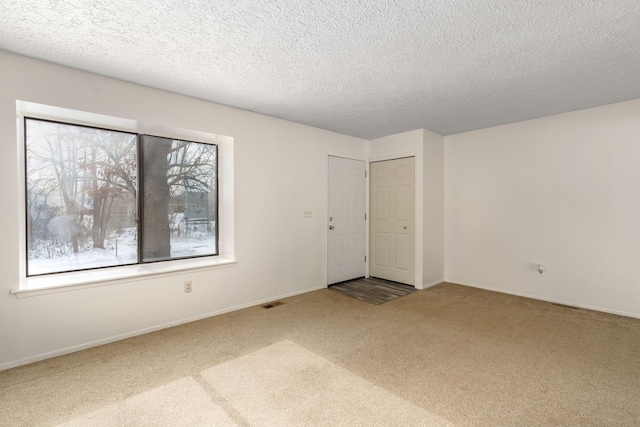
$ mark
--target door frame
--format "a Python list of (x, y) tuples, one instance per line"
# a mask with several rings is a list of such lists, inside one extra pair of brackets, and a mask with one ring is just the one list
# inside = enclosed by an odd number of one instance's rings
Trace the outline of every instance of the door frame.
[[(371, 162), (370, 167), (371, 178), (370, 187), (370, 204), (371, 218), (369, 234), (370, 238), (370, 255), (372, 260), (378, 260), (380, 255), (381, 266), (374, 262), (370, 263), (370, 276), (410, 285), (415, 287), (415, 212), (415, 156), (396, 159)], [(411, 189), (406, 199), (398, 192), (400, 187)], [(413, 245), (398, 243), (408, 237)], [(407, 215), (398, 218), (398, 208)], [(386, 213), (379, 218), (381, 207)], [(399, 258), (399, 251), (403, 252), (403, 256)], [(387, 196), (381, 197), (380, 190)], [(405, 175), (410, 171), (409, 180)], [(398, 175), (398, 171), (403, 171), (403, 175)], [(406, 211), (410, 205), (413, 209)], [(404, 268), (397, 267), (404, 264)]]
[(328, 241), (329, 235), (328, 222), (328, 214), (329, 206), (328, 202), (329, 188), (329, 157), (337, 157), (364, 162), (367, 175), (365, 182), (365, 211), (366, 215), (365, 226), (365, 240), (364, 244), (366, 260), (365, 265), (365, 277), (369, 277), (369, 202), (369, 159), (365, 156), (362, 157), (338, 152), (326, 151), (324, 157), (324, 194), (322, 218), (322, 223), (324, 227), (323, 240), (323, 263), (324, 267), (323, 272), (323, 281), (324, 287), (328, 287)]
[(412, 151), (404, 152), (372, 157), (360, 156), (332, 151), (325, 151), (324, 160), (324, 180), (323, 211), (321, 217), (324, 229), (323, 238), (323, 286), (328, 288), (328, 193), (329, 189), (328, 180), (329, 156), (341, 157), (353, 160), (364, 161), (366, 165), (367, 177), (365, 184), (365, 211), (367, 216), (365, 238), (365, 252), (367, 259), (365, 263), (365, 277), (369, 277), (369, 263), (370, 225), (369, 221), (370, 215), (370, 163), (380, 161), (411, 157), (415, 157), (415, 255), (415, 289), (425, 289), (423, 278), (424, 236), (424, 211), (423, 207), (424, 199), (424, 161), (422, 152)]
[[(424, 165), (422, 154), (414, 151), (405, 152), (373, 157), (369, 159), (369, 164), (375, 162), (405, 158), (410, 157), (414, 157), (415, 176), (414, 180), (415, 196), (415, 208), (414, 216), (415, 220), (414, 259), (415, 272), (414, 283), (415, 289), (424, 289), (423, 278), (424, 235), (424, 211), (423, 207), (424, 199), (424, 173), (423, 169)], [(370, 225), (367, 221), (368, 230), (367, 235), (367, 246), (369, 243)], [(367, 195), (367, 212), (370, 207), (369, 195)], [(370, 191), (369, 184), (369, 180), (367, 180), (367, 192)], [(369, 275), (368, 261), (367, 263), (366, 270)], [(367, 213), (367, 220), (369, 216)]]

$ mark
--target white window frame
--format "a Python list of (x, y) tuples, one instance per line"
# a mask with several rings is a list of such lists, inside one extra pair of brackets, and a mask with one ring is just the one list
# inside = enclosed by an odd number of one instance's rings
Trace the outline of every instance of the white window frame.
[[(187, 270), (205, 270), (231, 266), (236, 264), (234, 245), (234, 139), (231, 137), (131, 119), (122, 118), (17, 100), (16, 107), (19, 181), (21, 185), (18, 202), (19, 210), (19, 266), (20, 278), (19, 287), (10, 292), (18, 298), (120, 283), (154, 275), (168, 275), (179, 274)], [(219, 225), (218, 248), (219, 255), (188, 259), (181, 259), (125, 266), (117, 266), (90, 270), (26, 277), (26, 262), (27, 247), (26, 234), (25, 166), (24, 121), (25, 117), (57, 121), (80, 125), (100, 127), (128, 132), (153, 134), (159, 136), (205, 143), (213, 143), (218, 145), (218, 216)]]

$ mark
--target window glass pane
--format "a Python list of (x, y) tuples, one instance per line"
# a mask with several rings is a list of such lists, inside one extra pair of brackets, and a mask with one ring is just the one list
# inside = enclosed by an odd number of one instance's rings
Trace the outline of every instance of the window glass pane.
[(26, 164), (27, 238), (27, 272), (29, 276), (51, 273), (130, 264), (137, 262), (136, 190), (137, 162), (137, 135), (128, 133), (26, 118), (25, 122)]
[(217, 255), (217, 146), (208, 144), (144, 135), (142, 137), (143, 194), (142, 259), (145, 262), (210, 255)]

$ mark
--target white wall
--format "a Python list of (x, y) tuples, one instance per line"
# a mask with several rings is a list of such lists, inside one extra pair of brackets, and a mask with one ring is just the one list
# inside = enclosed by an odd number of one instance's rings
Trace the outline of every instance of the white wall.
[[(0, 370), (47, 356), (195, 318), (326, 286), (325, 246), (326, 200), (325, 164), (327, 152), (339, 152), (359, 158), (368, 158), (367, 141), (95, 75), (6, 53), (0, 52), (0, 178), (4, 184), (3, 207), (0, 211), (0, 272)], [(16, 100), (43, 104), (235, 137), (235, 254), (239, 264), (233, 267), (132, 280), (105, 286), (17, 299), (8, 293), (19, 284), (19, 224), (21, 220), (18, 204), (23, 179), (18, 170), (19, 157), (16, 130)], [(193, 293), (183, 293), (183, 281), (193, 280)], [(307, 207), (313, 210), (314, 218), (304, 219), (301, 212)]]
[(441, 135), (427, 130), (423, 130), (423, 158), (424, 162), (423, 171), (423, 187), (424, 233), (423, 283), (426, 288), (441, 283), (444, 279), (444, 175), (445, 163), (444, 159), (445, 143), (445, 137)]
[[(445, 276), (448, 281), (640, 317), (640, 99), (627, 102), (450, 136), (445, 138)], [(538, 262), (547, 265), (546, 276), (538, 276), (535, 266)]]

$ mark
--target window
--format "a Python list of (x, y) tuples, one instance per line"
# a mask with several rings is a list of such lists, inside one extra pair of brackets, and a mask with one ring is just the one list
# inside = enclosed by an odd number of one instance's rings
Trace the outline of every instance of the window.
[(25, 117), (26, 226), (27, 276), (38, 275), (206, 256), (218, 255), (218, 192), (217, 183), (218, 145), (93, 127)]

